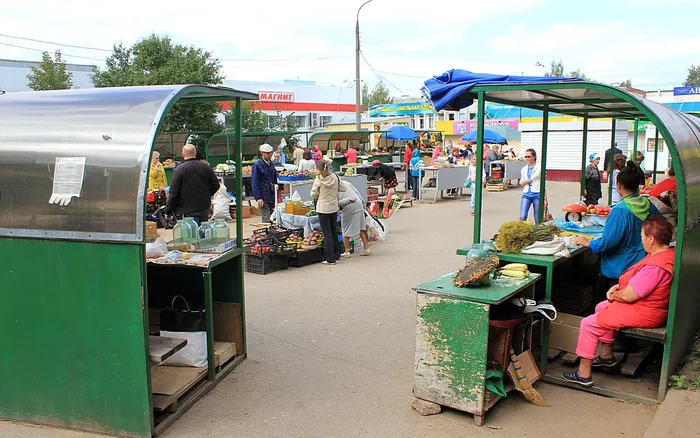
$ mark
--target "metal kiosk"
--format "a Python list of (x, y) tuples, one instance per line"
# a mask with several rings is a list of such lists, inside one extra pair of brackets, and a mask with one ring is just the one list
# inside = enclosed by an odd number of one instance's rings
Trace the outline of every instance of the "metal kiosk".
[[(634, 120), (636, 132), (639, 120), (653, 123), (668, 145), (678, 184), (678, 225), (674, 274), (667, 324), (664, 328), (650, 330), (640, 329), (624, 329), (627, 334), (659, 345), (663, 350), (657, 385), (636, 385), (641, 392), (630, 393), (618, 386), (619, 378), (601, 379), (604, 385), (586, 388), (576, 384), (576, 388), (610, 396), (650, 403), (662, 402), (665, 397), (669, 378), (679, 366), (700, 327), (700, 319), (694, 317), (700, 309), (700, 296), (697, 292), (697, 255), (700, 250), (700, 198), (697, 193), (700, 186), (700, 118), (676, 111), (662, 104), (634, 96), (622, 89), (601, 84), (584, 82), (579, 79), (480, 75), (458, 70), (454, 70), (425, 82), (429, 89), (435, 90), (435, 95), (430, 96), (437, 110), (446, 109), (458, 110), (478, 99), (478, 131), (477, 154), (482, 154), (485, 110), (486, 101), (543, 111), (542, 144), (537, 156), (542, 170), (539, 218), (543, 217), (548, 141), (548, 121), (550, 112), (580, 117), (583, 121), (581, 160), (582, 169), (586, 166), (588, 119), (593, 118), (612, 118), (613, 132), (616, 119)], [(480, 242), (482, 214), (482, 167), (477, 165), (476, 210), (474, 222), (474, 242)], [(547, 371), (547, 352), (549, 340), (549, 321), (543, 323), (541, 370), (543, 374)], [(534, 264), (555, 270), (554, 274), (546, 272), (548, 287), (545, 298), (551, 298), (550, 279), (553, 274), (556, 278), (556, 261)], [(570, 386), (553, 373), (544, 376), (545, 381)], [(526, 255), (517, 260), (528, 264)], [(459, 92), (449, 94), (459, 86)], [(632, 154), (636, 155), (636, 140)], [(614, 149), (614, 135), (610, 147)]]
[[(156, 266), (146, 262), (144, 227), (145, 199), (150, 158), (156, 135), (170, 109), (178, 102), (236, 101), (236, 116), (240, 122), (242, 101), (256, 99), (258, 95), (223, 87), (178, 85), (10, 93), (0, 98), (0, 249), (0, 279), (3, 301), (0, 311), (0, 341), (2, 345), (0, 418), (131, 437), (151, 437), (170, 425), (246, 357), (242, 220), (236, 222), (236, 247), (200, 266)], [(161, 375), (158, 363), (185, 344), (149, 336), (149, 305), (162, 306), (178, 290), (205, 302), (208, 367), (183, 369), (197, 375), (183, 382)], [(235, 351), (215, 352), (215, 341), (227, 333), (215, 331), (222, 323), (241, 337)], [(163, 398), (152, 394), (159, 377), (171, 386), (170, 401), (163, 412), (155, 412)], [(167, 290), (175, 282), (181, 282), (177, 290)]]

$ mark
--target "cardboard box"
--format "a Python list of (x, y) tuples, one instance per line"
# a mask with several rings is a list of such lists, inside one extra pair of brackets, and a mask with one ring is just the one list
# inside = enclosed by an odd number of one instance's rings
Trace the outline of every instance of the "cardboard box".
[(213, 314), (214, 324), (214, 340), (217, 342), (234, 342), (236, 346), (236, 354), (243, 354), (242, 326), (241, 307), (239, 303), (219, 302), (214, 302), (214, 310)]
[(157, 226), (156, 222), (148, 221), (146, 221), (145, 226), (145, 235), (146, 239), (154, 239), (158, 238), (158, 235)]
[[(558, 313), (557, 319), (551, 322), (550, 329), (549, 348), (575, 354), (580, 329), (581, 317), (564, 313)], [(598, 356), (601, 352), (602, 348), (599, 343), (597, 351)]]
[(367, 195), (369, 196), (374, 195), (378, 195), (379, 193), (379, 189), (376, 187), (368, 187), (367, 190)]
[(250, 208), (250, 212), (251, 216), (260, 216), (260, 211), (259, 207), (255, 206), (251, 206)]
[[(251, 207), (247, 206), (242, 206), (242, 219), (246, 219), (251, 217)], [(236, 210), (232, 208), (231, 213), (232, 218), (236, 219)]]

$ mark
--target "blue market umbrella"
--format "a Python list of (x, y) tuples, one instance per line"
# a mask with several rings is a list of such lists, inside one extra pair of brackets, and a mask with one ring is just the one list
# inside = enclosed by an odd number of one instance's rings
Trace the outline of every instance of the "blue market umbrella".
[[(501, 135), (491, 130), (484, 129), (484, 140), (483, 140), (485, 144), (498, 144), (507, 145), (508, 143), (506, 139)], [(472, 143), (477, 143), (477, 130), (474, 130), (461, 137), (461, 141)]]
[(411, 140), (417, 138), (418, 136), (414, 130), (408, 127), (402, 125), (394, 126), (381, 135), (389, 140), (393, 140), (404, 141)]

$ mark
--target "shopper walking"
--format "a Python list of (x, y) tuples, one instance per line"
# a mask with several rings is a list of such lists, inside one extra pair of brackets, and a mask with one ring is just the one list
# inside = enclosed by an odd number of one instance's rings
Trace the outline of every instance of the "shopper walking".
[(420, 180), (424, 175), (425, 171), (423, 170), (424, 166), (423, 160), (420, 156), (420, 151), (416, 148), (413, 152), (413, 157), (410, 162), (411, 176), (412, 180), (413, 192), (413, 199), (418, 201), (420, 192)]
[(532, 207), (535, 225), (539, 223), (539, 219), (538, 215), (539, 211), (540, 185), (540, 175), (541, 171), (539, 166), (536, 161), (537, 158), (534, 149), (527, 149), (525, 155), (528, 165), (521, 170), (521, 175), (520, 184), (523, 188), (520, 211), (520, 220), (524, 222), (528, 218), (530, 207)]

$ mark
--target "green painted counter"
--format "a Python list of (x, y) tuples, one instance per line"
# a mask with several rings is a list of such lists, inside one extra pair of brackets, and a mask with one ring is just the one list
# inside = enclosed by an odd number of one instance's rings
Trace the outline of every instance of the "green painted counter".
[(542, 276), (534, 273), (527, 278), (523, 279), (516, 279), (505, 277), (501, 277), (492, 281), (491, 286), (461, 287), (454, 286), (453, 279), (455, 271), (424, 283), (415, 286), (411, 289), (424, 293), (439, 295), (455, 299), (466, 300), (486, 304), (499, 304), (531, 285)]
[(416, 321), (415, 369), (413, 394), (416, 398), (473, 414), (477, 425), (484, 425), (484, 414), (501, 398), (486, 389), (486, 366), (489, 361), (495, 360), (505, 368), (509, 363), (508, 352), (513, 343), (512, 335), (528, 318), (505, 321), (491, 321), (492, 308), (516, 295), (522, 295), (530, 298), (534, 297), (534, 286), (541, 275), (532, 273), (527, 279), (498, 278), (491, 285), (471, 288), (458, 288), (452, 282), (453, 272), (415, 286), (417, 315)]
[(342, 155), (331, 158), (331, 165), (333, 169), (337, 172), (341, 170), (341, 166), (343, 166), (347, 164), (347, 159)]

